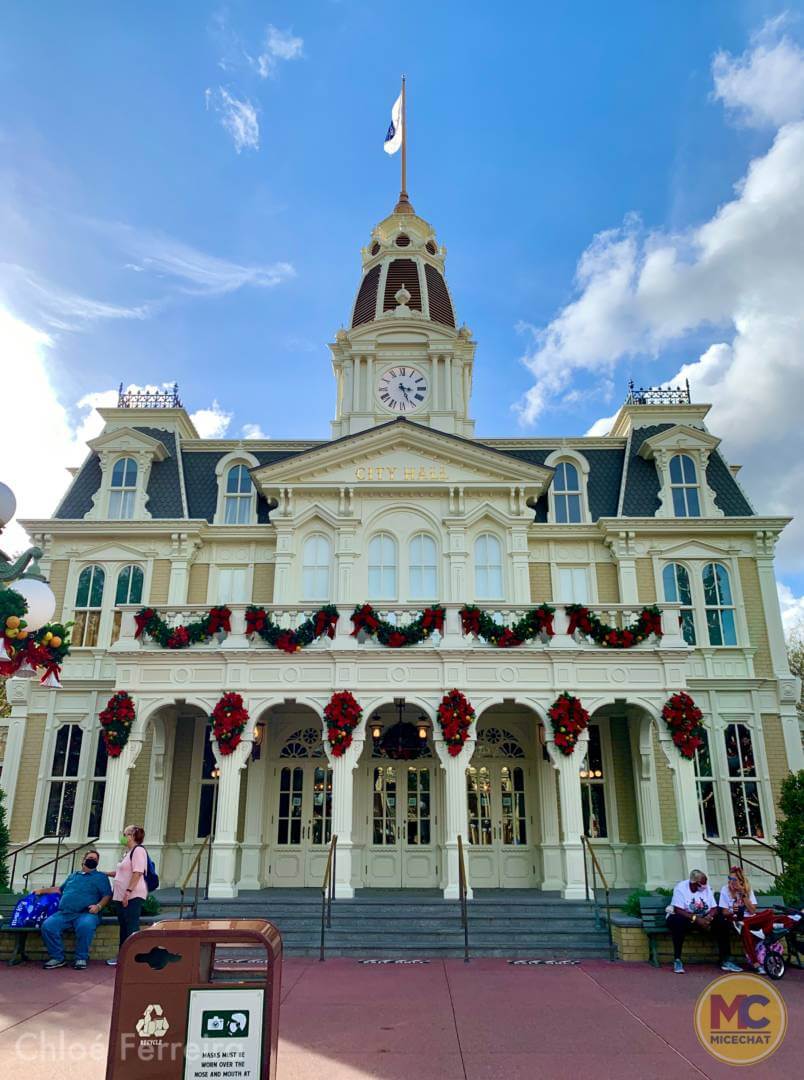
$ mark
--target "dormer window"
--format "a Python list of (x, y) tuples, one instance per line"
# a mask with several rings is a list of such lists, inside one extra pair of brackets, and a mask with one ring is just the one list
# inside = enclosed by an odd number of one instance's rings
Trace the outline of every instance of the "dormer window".
[(582, 519), (581, 508), (581, 489), (578, 471), (572, 463), (563, 460), (557, 466), (553, 484), (555, 515), (555, 522), (560, 523), (580, 523)]
[(113, 467), (110, 487), (109, 510), (109, 518), (115, 520), (131, 520), (134, 516), (138, 469), (136, 461), (131, 457), (117, 459)]
[(677, 454), (670, 458), (669, 466), (670, 482), (674, 515), (678, 517), (700, 517), (700, 498), (696, 467), (692, 457), (687, 454)]
[(723, 511), (715, 501), (715, 493), (708, 483), (707, 470), (711, 454), (717, 450), (720, 440), (701, 428), (678, 424), (663, 429), (643, 441), (637, 450), (640, 457), (654, 463), (659, 483), (657, 517), (677, 519), (723, 517)]
[(169, 456), (165, 443), (138, 429), (126, 427), (113, 429), (89, 441), (88, 445), (97, 455), (101, 473), (101, 483), (92, 498), (92, 508), (84, 516), (90, 520), (105, 520), (124, 521), (148, 519), (152, 516), (148, 507), (150, 482), (154, 465), (164, 462)]
[(232, 466), (227, 472), (226, 489), (224, 504), (224, 524), (248, 524), (251, 520), (251, 507), (253, 496), (253, 484), (247, 466), (240, 464)]

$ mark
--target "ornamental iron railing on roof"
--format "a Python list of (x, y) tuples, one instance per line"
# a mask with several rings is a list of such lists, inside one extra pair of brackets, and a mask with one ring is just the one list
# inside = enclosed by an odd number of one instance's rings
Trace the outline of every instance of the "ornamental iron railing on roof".
[(632, 379), (628, 383), (629, 391), (626, 400), (626, 405), (686, 405), (691, 404), (689, 383), (686, 379), (685, 386), (669, 388), (661, 387), (636, 388)]
[(178, 384), (176, 383), (161, 390), (137, 388), (125, 391), (121, 382), (119, 389), (118, 408), (132, 408), (155, 409), (181, 408), (182, 404), (179, 397)]

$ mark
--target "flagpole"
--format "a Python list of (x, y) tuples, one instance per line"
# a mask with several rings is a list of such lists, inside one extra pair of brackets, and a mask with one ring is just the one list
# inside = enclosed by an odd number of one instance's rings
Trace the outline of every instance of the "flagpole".
[(407, 201), (406, 180), (406, 152), (407, 130), (406, 107), (406, 78), (403, 73), (402, 78), (402, 135), (401, 158), (401, 188), (400, 199)]

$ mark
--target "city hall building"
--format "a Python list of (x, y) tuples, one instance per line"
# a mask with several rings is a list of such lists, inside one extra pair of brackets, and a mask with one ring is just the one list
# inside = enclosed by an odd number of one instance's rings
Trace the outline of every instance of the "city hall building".
[[(797, 709), (798, 685), (788, 668), (774, 574), (774, 547), (787, 519), (759, 517), (705, 422), (710, 406), (690, 401), (688, 391), (631, 391), (605, 437), (478, 438), (471, 413), (476, 343), (457, 310), (445, 278), (445, 252), (432, 228), (403, 197), (361, 249), (362, 274), (348, 323), (331, 344), (334, 416), (330, 440), (202, 440), (176, 395), (120, 395), (52, 519), (25, 521), (58, 601), (57, 616), (74, 623), (61, 691), (11, 679), (2, 771), (14, 844), (61, 833), (68, 847), (97, 837), (107, 865), (126, 822), (142, 823), (164, 886), (182, 882), (204, 837), (212, 835), (210, 895), (222, 899), (265, 887), (321, 886), (331, 836), (338, 836), (337, 896), (366, 887), (458, 890), (458, 837), (463, 841), (470, 888), (558, 890), (567, 899), (584, 895), (584, 834), (612, 887), (665, 886), (696, 866), (722, 876), (737, 836), (749, 857), (770, 868), (780, 786), (788, 771), (804, 767)], [(465, 630), (460, 611), (469, 604), (508, 628), (543, 603), (555, 608), (552, 626), (511, 648)], [(291, 653), (247, 632), (247, 608), (261, 608), (274, 627), (304, 627), (327, 604), (340, 613), (334, 628)], [(168, 648), (137, 628), (136, 612), (150, 607), (170, 630), (192, 625), (220, 604), (231, 609), (231, 625), (183, 648)], [(387, 623), (404, 629), (437, 603), (445, 609), (443, 627), (414, 643), (393, 647), (365, 629), (356, 635), (351, 613), (367, 604)], [(706, 741), (691, 761), (680, 753), (661, 711), (682, 690), (703, 712)], [(661, 632), (616, 649), (571, 623), (573, 603), (615, 630), (634, 626), (644, 608), (658, 604)], [(129, 740), (119, 757), (106, 756), (98, 714), (118, 689), (130, 693), (137, 712)], [(211, 736), (210, 713), (227, 690), (241, 694), (249, 719), (240, 745), (224, 756)], [(559, 752), (548, 710), (565, 691), (579, 699), (591, 718), (573, 754)], [(348, 689), (363, 710), (346, 753), (333, 754), (323, 713), (333, 694)], [(476, 713), (460, 753), (450, 753), (437, 712), (444, 695), (457, 688)], [(55, 839), (19, 856), (22, 870), (55, 851)]]

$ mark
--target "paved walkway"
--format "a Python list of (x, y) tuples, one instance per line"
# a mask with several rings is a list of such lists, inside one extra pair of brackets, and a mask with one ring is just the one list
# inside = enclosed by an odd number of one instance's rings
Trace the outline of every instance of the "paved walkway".
[[(719, 973), (713, 968), (691, 968), (684, 977), (642, 965), (587, 961), (577, 966), (514, 966), (498, 959), (436, 961), (416, 966), (362, 965), (350, 959), (332, 959), (321, 965), (312, 960), (292, 959), (285, 961), (278, 1080), (359, 1080), (370, 1077), (385, 1080), (532, 1080), (539, 1077), (555, 1080), (734, 1078), (734, 1068), (717, 1063), (696, 1041), (691, 1014), (698, 993)], [(103, 1080), (114, 971), (94, 962), (85, 973), (64, 969), (49, 973), (34, 965), (0, 971), (0, 1075), (5, 1080)], [(751, 1079), (801, 1077), (801, 1032), (804, 1019), (804, 973), (792, 971), (779, 984), (791, 1012), (787, 1040), (767, 1063), (748, 1069)]]

